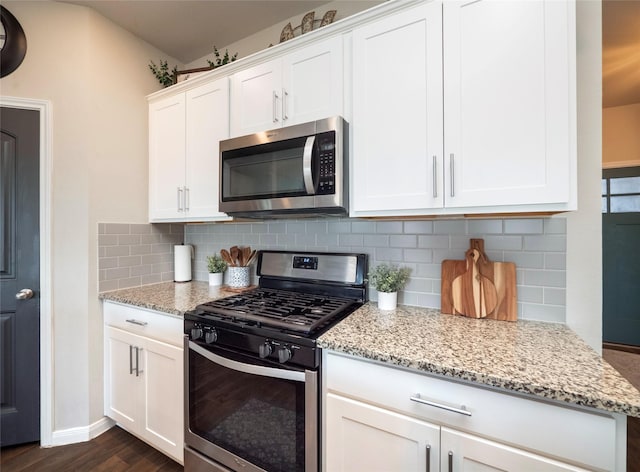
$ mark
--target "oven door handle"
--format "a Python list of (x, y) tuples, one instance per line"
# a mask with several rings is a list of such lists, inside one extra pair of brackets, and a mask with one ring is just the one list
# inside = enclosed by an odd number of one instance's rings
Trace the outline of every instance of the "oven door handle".
[(213, 353), (193, 342), (189, 341), (188, 345), (190, 349), (206, 358), (210, 361), (230, 369), (244, 373), (301, 382), (305, 382), (305, 373), (303, 372), (253, 365), (235, 361), (218, 355)]
[(306, 140), (303, 153), (303, 174), (305, 189), (308, 195), (315, 195), (315, 189), (313, 179), (312, 171), (313, 151), (315, 139), (315, 135), (313, 136), (309, 136)]

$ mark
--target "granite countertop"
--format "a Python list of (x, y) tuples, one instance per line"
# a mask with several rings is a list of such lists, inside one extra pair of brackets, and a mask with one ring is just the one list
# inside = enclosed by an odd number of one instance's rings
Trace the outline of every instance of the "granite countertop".
[[(319, 346), (336, 351), (411, 369), (579, 405), (640, 417), (640, 393), (601, 357), (565, 325), (521, 320), (514, 322), (467, 318), (459, 316), (443, 315), (437, 310), (402, 306), (393, 311), (380, 311), (375, 303), (368, 303), (321, 336), (318, 341)], [(168, 282), (102, 293), (100, 298), (180, 316), (202, 303), (236, 294), (219, 287), (211, 287), (205, 282), (174, 283)]]
[(323, 348), (424, 372), (431, 373), (578, 405), (640, 417), (640, 392), (605, 361), (566, 325), (522, 320), (515, 322), (468, 318), (442, 314), (437, 310), (401, 306), (393, 311), (380, 311), (376, 304), (369, 303), (345, 319), (319, 338), (318, 343)]
[(99, 294), (100, 299), (118, 302), (180, 316), (186, 312), (193, 309), (199, 304), (237, 294), (220, 287), (210, 287), (207, 282), (199, 282), (193, 281), (185, 283), (167, 282), (107, 292)]

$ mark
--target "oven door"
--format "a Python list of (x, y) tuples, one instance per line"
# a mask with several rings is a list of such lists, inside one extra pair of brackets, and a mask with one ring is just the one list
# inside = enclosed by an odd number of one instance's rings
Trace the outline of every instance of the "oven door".
[(210, 345), (196, 343), (185, 338), (185, 445), (221, 464), (234, 470), (279, 472), (304, 471), (318, 471), (318, 385), (317, 372), (282, 367), (274, 367), (272, 363)]

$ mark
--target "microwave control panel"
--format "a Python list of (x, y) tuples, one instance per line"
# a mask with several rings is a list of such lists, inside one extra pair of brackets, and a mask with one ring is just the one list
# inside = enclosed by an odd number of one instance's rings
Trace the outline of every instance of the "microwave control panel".
[(316, 138), (318, 170), (316, 174), (318, 177), (316, 192), (317, 195), (326, 195), (335, 193), (335, 143), (336, 139), (334, 130), (329, 132), (319, 134)]

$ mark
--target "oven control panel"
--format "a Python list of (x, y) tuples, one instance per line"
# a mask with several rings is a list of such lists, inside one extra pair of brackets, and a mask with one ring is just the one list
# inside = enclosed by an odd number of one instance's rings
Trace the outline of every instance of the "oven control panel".
[(236, 351), (245, 355), (281, 364), (290, 364), (310, 368), (317, 368), (320, 361), (320, 349), (315, 346), (315, 341), (301, 339), (299, 344), (284, 334), (281, 340), (278, 335), (270, 336), (248, 332), (244, 329), (230, 329), (224, 326), (214, 326), (204, 323), (185, 319), (185, 333), (191, 341), (196, 343), (203, 347), (209, 346), (213, 348), (218, 346), (227, 350)]
[(318, 270), (318, 257), (308, 256), (293, 256), (293, 269), (305, 269)]

